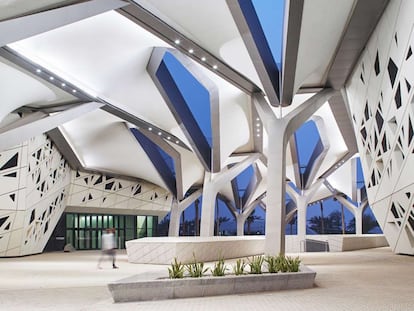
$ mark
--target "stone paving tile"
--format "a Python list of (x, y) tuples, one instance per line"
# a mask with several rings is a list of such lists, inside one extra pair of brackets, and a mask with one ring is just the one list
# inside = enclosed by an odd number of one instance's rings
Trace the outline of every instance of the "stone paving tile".
[(0, 311), (41, 310), (75, 311), (144, 310), (148, 311), (165, 310), (172, 311), (201, 310), (227, 310), (251, 310), (328, 311), (370, 310), (377, 311), (403, 311), (414, 310), (414, 257), (397, 255), (392, 254), (389, 248), (376, 249), (342, 253), (314, 253), (300, 254), (305, 264), (317, 272), (315, 287), (307, 290), (288, 291), (242, 295), (140, 302), (114, 304), (106, 287), (108, 282), (134, 275), (146, 276), (166, 273), (168, 266), (142, 265), (129, 264), (125, 254), (121, 252), (118, 257), (120, 269), (113, 270), (106, 267), (102, 270), (95, 269), (99, 252), (78, 252), (69, 254), (59, 253), (45, 254), (22, 258), (0, 259)]

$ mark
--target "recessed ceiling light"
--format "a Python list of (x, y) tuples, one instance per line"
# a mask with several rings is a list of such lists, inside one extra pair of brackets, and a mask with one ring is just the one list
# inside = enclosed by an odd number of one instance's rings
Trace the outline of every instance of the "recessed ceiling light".
[(260, 132), (260, 128), (257, 128), (257, 132)]
[(67, 85), (65, 83), (61, 83), (61, 86), (64, 87)]
[(201, 59), (203, 62), (206, 61), (206, 57), (202, 57)]
[(180, 141), (176, 140), (176, 144), (179, 144), (179, 142)]
[(166, 138), (169, 140), (172, 138), (169, 136)]
[(176, 44), (180, 44), (180, 41), (181, 40), (177, 39), (173, 42)]
[(217, 65), (213, 65), (213, 69), (217, 69), (219, 67)]
[(260, 125), (260, 123), (256, 123), (256, 126), (259, 127)]
[(193, 49), (189, 49), (188, 53), (189, 52), (191, 54), (195, 51)]
[(151, 131), (152, 131), (152, 127), (149, 127), (148, 130)]
[(43, 71), (40, 69), (36, 69), (36, 70), (37, 73), (41, 73)]
[(54, 80), (54, 77), (52, 76), (49, 77), (50, 80)]
[(72, 92), (75, 93), (78, 91), (75, 89), (73, 89)]
[(257, 134), (257, 137), (260, 137), (260, 134)]
[(257, 117), (256, 120), (257, 121), (261, 120)]
[(162, 132), (158, 132), (158, 135), (161, 136), (162, 134)]

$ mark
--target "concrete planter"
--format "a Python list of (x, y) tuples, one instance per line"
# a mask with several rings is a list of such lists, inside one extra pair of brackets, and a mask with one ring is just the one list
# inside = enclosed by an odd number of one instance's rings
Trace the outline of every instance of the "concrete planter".
[(251, 274), (238, 276), (232, 275), (227, 275), (223, 277), (218, 277), (208, 276), (200, 278), (168, 279), (144, 280), (139, 280), (135, 277), (126, 278), (113, 283), (108, 284), (109, 289), (115, 302), (122, 302), (173, 299), (178, 298), (201, 297), (208, 296), (227, 295), (242, 294), (247, 293), (312, 288), (316, 273), (305, 266), (301, 266), (301, 271), (294, 273), (279, 273), (273, 274), (267, 273), (256, 275)]

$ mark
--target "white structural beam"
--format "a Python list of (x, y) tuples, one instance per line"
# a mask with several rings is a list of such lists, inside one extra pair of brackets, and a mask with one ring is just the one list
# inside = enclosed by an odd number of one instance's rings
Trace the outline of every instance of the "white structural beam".
[(216, 174), (207, 172), (205, 174), (203, 190), (203, 194), (202, 211), (200, 231), (200, 236), (214, 236), (214, 216), (216, 200), (217, 194), (227, 182), (229, 182), (243, 172), (244, 170), (258, 159), (260, 158), (260, 154), (254, 153), (241, 162), (226, 170)]
[[(275, 115), (266, 101), (261, 94), (254, 94), (253, 100), (259, 115), (268, 133), (268, 165), (267, 188), (266, 228), (265, 253), (270, 255), (285, 254), (285, 224), (286, 212), (285, 207), (286, 177), (286, 149), (288, 141), (293, 133), (298, 128), (312, 116), (336, 91), (329, 89), (325, 89), (314, 95), (284, 117), (279, 119)], [(281, 137), (278, 141), (274, 137)]]
[(128, 4), (127, 2), (116, 0), (95, 0), (81, 3), (80, 3), (50, 10), (13, 19), (0, 22), (0, 47), (29, 37), (30, 37), (80, 20), (112, 10), (120, 8)]
[(323, 183), (325, 179), (319, 179), (308, 188), (309, 189), (304, 190), (302, 194), (297, 196), (297, 234), (300, 241), (306, 239), (306, 218), (308, 205), (317, 191)]
[(175, 236), (175, 237), (179, 236), (180, 218), (183, 211), (191, 205), (195, 200), (199, 198), (202, 193), (202, 189), (200, 188), (189, 196), (180, 202), (175, 199), (173, 201), (170, 217), (169, 231), (168, 235), (171, 236)]
[(28, 116), (15, 122), (4, 128), (0, 129), (0, 150), (4, 150), (11, 147), (19, 144), (33, 137), (46, 132), (60, 125), (77, 118), (91, 111), (101, 108), (104, 104), (95, 102), (88, 103), (85, 103), (73, 108), (68, 109), (62, 112), (47, 116), (43, 114), (43, 118), (39, 112), (32, 116)]
[(244, 225), (247, 219), (254, 210), (257, 205), (259, 205), (265, 196), (265, 192), (259, 196), (253, 201), (249, 204), (244, 207), (242, 213), (236, 215), (237, 229), (237, 236), (241, 236), (244, 235)]
[(336, 195), (335, 198), (354, 215), (355, 219), (355, 234), (363, 234), (363, 227), (362, 229), (363, 223), (362, 225), (363, 217), (363, 213), (365, 209), (368, 205), (368, 201), (363, 201), (359, 207), (354, 206), (350, 201), (349, 201), (344, 197), (340, 195)]
[(313, 153), (310, 158), (308, 165), (305, 170), (304, 175), (304, 185), (301, 186), (305, 189), (308, 189), (312, 185), (323, 162), (330, 148), (329, 138), (328, 137), (328, 133), (326, 129), (324, 120), (320, 117), (315, 117), (315, 116), (311, 118), (315, 123), (318, 129), (320, 139)]

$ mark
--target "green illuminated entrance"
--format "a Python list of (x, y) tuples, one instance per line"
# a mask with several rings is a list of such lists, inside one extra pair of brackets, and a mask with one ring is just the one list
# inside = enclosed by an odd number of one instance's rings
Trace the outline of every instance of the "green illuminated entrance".
[(143, 237), (150, 237), (156, 235), (156, 229), (158, 220), (158, 216), (144, 216), (122, 215), (80, 214), (82, 213), (65, 213), (65, 220), (66, 227), (65, 236), (65, 240), (66, 244), (71, 243), (77, 250), (84, 250), (101, 249), (101, 234), (108, 228), (115, 228), (115, 235), (118, 248), (125, 248), (125, 241)]

